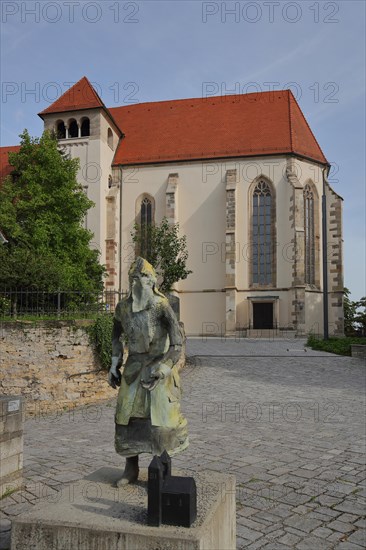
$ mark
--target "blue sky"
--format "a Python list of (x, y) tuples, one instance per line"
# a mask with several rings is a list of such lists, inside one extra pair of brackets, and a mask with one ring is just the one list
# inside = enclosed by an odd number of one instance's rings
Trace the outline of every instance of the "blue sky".
[(365, 293), (365, 1), (246, 2), (156, 1), (129, 2), (112, 0), (96, 1), (1, 1), (1, 145), (13, 145), (19, 142), (18, 134), (26, 127), (32, 135), (41, 135), (42, 123), (37, 114), (85, 74), (95, 85), (106, 105), (111, 107), (127, 103), (202, 96), (208, 89), (217, 94), (273, 89), (291, 88), (326, 156), (333, 166), (330, 177), (332, 186), (344, 199), (345, 283), (351, 290), (353, 299), (359, 299)]

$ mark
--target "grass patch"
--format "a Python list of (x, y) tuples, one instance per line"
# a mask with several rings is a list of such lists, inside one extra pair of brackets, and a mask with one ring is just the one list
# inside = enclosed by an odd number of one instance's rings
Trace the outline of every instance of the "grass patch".
[(329, 338), (328, 340), (324, 340), (313, 335), (309, 335), (306, 345), (312, 348), (310, 349), (323, 351), (339, 355), (347, 356), (351, 356), (351, 345), (354, 344), (362, 345), (366, 345), (366, 338), (353, 337), (335, 338)]
[(86, 315), (82, 313), (68, 314), (63, 314), (59, 315), (55, 314), (27, 314), (14, 316), (6, 315), (2, 315), (0, 318), (0, 322), (6, 322), (39, 321), (61, 321), (84, 320), (96, 320), (101, 315), (97, 313), (88, 314)]
[(6, 490), (0, 498), (0, 500), (4, 499), (17, 491), (17, 489), (7, 488)]

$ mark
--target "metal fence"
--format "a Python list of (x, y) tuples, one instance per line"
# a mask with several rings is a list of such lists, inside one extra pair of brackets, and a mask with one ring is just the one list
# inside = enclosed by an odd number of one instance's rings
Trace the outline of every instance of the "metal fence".
[(15, 319), (24, 317), (57, 318), (67, 318), (72, 317), (85, 318), (102, 313), (113, 312), (117, 304), (126, 294), (125, 292), (120, 292), (113, 290), (104, 290), (100, 292), (63, 291), (49, 292), (36, 289), (9, 289), (0, 289), (0, 319)]

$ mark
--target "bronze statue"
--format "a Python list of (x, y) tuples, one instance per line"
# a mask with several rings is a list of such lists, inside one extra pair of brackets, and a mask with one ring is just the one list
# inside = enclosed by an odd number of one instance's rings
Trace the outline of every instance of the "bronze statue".
[[(108, 383), (114, 388), (120, 385), (115, 416), (115, 448), (117, 453), (126, 457), (126, 465), (122, 478), (118, 481), (117, 486), (128, 484), (137, 480), (139, 471), (138, 464), (138, 455), (142, 453), (160, 454), (165, 450), (172, 456), (188, 447), (187, 422), (180, 412), (180, 402), (181, 392), (180, 379), (176, 365), (182, 349), (182, 334), (176, 317), (166, 297), (158, 291), (156, 284), (157, 278), (153, 268), (144, 258), (138, 257), (129, 270), (130, 291), (127, 297), (118, 303), (115, 311), (112, 341), (112, 364), (108, 377)], [(122, 372), (123, 347), (121, 337), (125, 340), (128, 350), (128, 357)]]

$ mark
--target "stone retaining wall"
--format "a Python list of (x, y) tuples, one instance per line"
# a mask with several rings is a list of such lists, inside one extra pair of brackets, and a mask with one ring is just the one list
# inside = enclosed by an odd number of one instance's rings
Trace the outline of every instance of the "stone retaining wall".
[(356, 344), (355, 345), (351, 345), (351, 353), (352, 357), (354, 357), (362, 359), (366, 359), (366, 345), (362, 345)]
[(53, 321), (32, 323), (20, 322), (4, 323), (0, 324), (0, 390), (3, 395), (20, 394), (25, 398), (27, 413), (34, 414), (38, 412), (50, 411), (83, 405), (103, 399), (115, 397), (115, 391), (107, 385), (107, 371), (102, 371), (97, 357), (90, 343), (86, 328), (90, 321)]
[[(5, 395), (22, 395), (25, 400), (27, 414), (34, 414), (64, 410), (78, 406), (90, 404), (100, 400), (116, 398), (116, 391), (108, 386), (107, 379), (107, 372), (102, 370), (97, 356), (91, 346), (86, 328), (93, 321), (46, 321), (42, 322), (5, 322), (0, 325), (0, 394)], [(180, 369), (184, 364), (184, 349), (179, 364)]]

